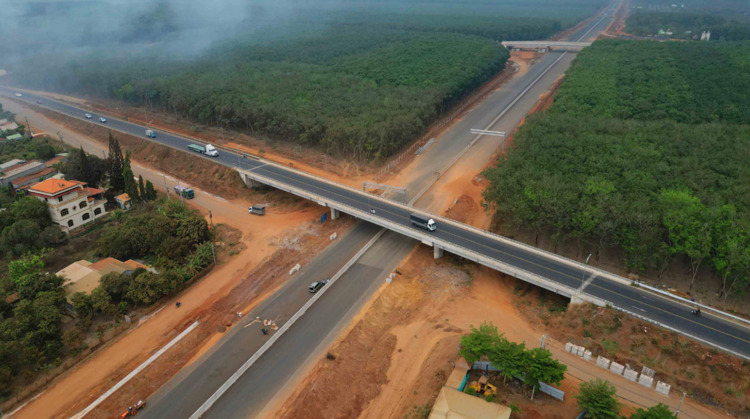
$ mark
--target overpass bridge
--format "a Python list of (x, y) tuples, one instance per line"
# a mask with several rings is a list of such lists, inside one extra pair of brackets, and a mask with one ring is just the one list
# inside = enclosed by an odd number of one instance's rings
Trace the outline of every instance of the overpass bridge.
[(555, 41), (503, 41), (501, 44), (510, 50), (529, 50), (541, 52), (546, 52), (554, 50), (559, 51), (579, 51), (584, 48), (590, 46), (592, 42), (577, 42)]
[[(332, 218), (336, 218), (342, 212), (417, 240), (433, 248), (435, 258), (447, 251), (569, 298), (575, 302), (585, 301), (600, 305), (608, 305), (634, 316), (661, 326), (741, 357), (750, 360), (750, 322), (705, 306), (703, 316), (693, 316), (690, 311), (696, 304), (585, 264), (461, 223), (318, 177), (257, 157), (246, 156), (230, 149), (222, 149), (218, 158), (195, 155), (225, 166), (235, 168), (247, 184), (259, 183), (280, 189), (330, 208)], [(21, 98), (14, 97), (15, 90), (0, 86), (0, 92), (15, 99), (31, 103), (41, 102), (45, 108), (76, 117), (82, 121), (96, 123), (82, 117), (87, 110), (28, 92)], [(187, 152), (187, 145), (200, 141), (163, 130), (155, 130), (158, 136), (147, 140)], [(107, 128), (143, 138), (146, 126), (108, 116)], [(411, 225), (410, 216), (413, 212), (428, 215), (436, 220), (438, 227), (434, 233)]]

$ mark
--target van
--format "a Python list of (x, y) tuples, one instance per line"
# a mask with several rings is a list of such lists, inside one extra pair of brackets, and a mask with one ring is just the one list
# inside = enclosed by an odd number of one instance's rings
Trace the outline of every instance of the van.
[(250, 206), (248, 210), (250, 214), (261, 215), (259, 216), (265, 215), (266, 211), (266, 205), (264, 204), (255, 204), (251, 206)]

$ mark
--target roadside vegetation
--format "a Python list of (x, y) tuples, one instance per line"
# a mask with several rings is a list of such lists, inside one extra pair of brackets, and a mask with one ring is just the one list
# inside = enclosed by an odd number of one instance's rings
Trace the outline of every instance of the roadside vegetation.
[(684, 284), (691, 289), (700, 270), (711, 270), (721, 280), (717, 291), (724, 297), (745, 293), (749, 287), (750, 258), (750, 174), (746, 163), (750, 155), (750, 99), (742, 93), (749, 89), (750, 43), (665, 43), (609, 40), (599, 41), (579, 54), (550, 109), (530, 117), (515, 137), (513, 150), (485, 174), (492, 184), (485, 192), (485, 199), (497, 205), (499, 215), (539, 234), (551, 234), (554, 240), (576, 240), (600, 248), (622, 248), (625, 265), (632, 271), (661, 274), (674, 263), (684, 263), (690, 267)]
[(598, 307), (591, 304), (569, 305), (568, 299), (526, 284), (517, 284), (513, 302), (523, 317), (549, 332), (549, 344), (563, 350), (565, 343), (570, 342), (584, 347), (592, 352), (592, 362), (600, 356), (641, 371), (642, 365), (655, 370), (655, 380), (670, 384), (672, 394), (684, 392), (692, 399), (702, 404), (719, 407), (738, 417), (747, 417), (750, 412), (746, 394), (750, 388), (750, 363), (739, 358), (700, 344), (674, 332), (670, 332), (609, 307)]
[[(103, 52), (84, 57), (66, 55), (56, 60), (54, 69), (33, 60), (16, 66), (19, 71), (12, 73), (13, 82), (43, 89), (94, 95), (100, 98), (118, 98), (129, 103), (178, 113), (200, 123), (245, 130), (256, 135), (289, 140), (303, 146), (316, 146), (330, 153), (340, 153), (364, 161), (386, 158), (422, 132), (440, 113), (497, 73), (505, 66), (509, 53), (498, 41), (505, 39), (533, 39), (546, 38), (588, 16), (604, 3), (600, 0), (578, 0), (571, 2), (536, 0), (530, 4), (463, 2), (459, 5), (441, 4), (427, 6), (416, 2), (395, 7), (385, 4), (368, 6), (367, 10), (352, 7), (337, 11), (311, 10), (303, 17), (273, 26), (262, 33), (251, 32), (220, 41), (198, 57), (190, 60), (168, 58), (154, 51), (122, 54)], [(168, 19), (170, 11), (163, 11), (163, 18)], [(538, 10), (548, 13), (539, 17)]]
[(472, 327), (470, 333), (461, 338), (461, 348), (458, 353), (471, 365), (475, 362), (485, 358), (496, 368), (505, 380), (521, 379), (531, 390), (530, 395), (532, 399), (534, 394), (539, 388), (539, 381), (559, 385), (565, 377), (566, 366), (553, 358), (548, 350), (541, 348), (527, 349), (523, 343), (519, 344), (510, 341), (492, 324), (484, 323), (478, 328)]
[[(5, 399), (41, 374), (51, 371), (68, 359), (100, 343), (105, 331), (119, 328), (136, 309), (144, 308), (177, 291), (188, 281), (203, 273), (213, 262), (212, 236), (207, 222), (201, 215), (183, 206), (179, 200), (158, 199), (152, 184), (133, 177), (128, 154), (123, 156), (116, 139), (110, 136), (110, 154), (106, 160), (84, 153), (81, 149), (72, 151), (60, 167), (67, 178), (86, 181), (108, 190), (108, 197), (126, 190), (135, 206), (131, 211), (123, 211), (109, 205), (110, 214), (104, 221), (73, 237), (63, 232), (52, 222), (46, 204), (35, 197), (13, 192), (8, 186), (0, 188), (0, 337), (0, 399)], [(121, 260), (136, 259), (149, 268), (105, 274), (91, 293), (78, 292), (68, 295), (63, 287), (64, 279), (53, 272), (83, 258), (93, 263), (108, 256)], [(58, 151), (59, 145), (36, 139), (0, 144), (0, 162), (16, 157), (40, 157)]]
[(750, 40), (750, 8), (746, 2), (735, 0), (714, 0), (710, 1), (694, 0), (688, 0), (677, 3), (637, 0), (632, 3), (634, 10), (628, 17), (626, 21), (626, 32), (640, 36), (657, 36), (665, 38), (682, 39), (699, 39), (703, 31), (711, 31), (710, 41), (731, 41)]

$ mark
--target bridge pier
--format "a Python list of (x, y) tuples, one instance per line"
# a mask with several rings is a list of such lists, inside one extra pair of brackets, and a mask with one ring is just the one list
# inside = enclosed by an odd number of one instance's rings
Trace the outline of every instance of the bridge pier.
[(331, 212), (331, 220), (335, 220), (339, 218), (339, 214), (340, 215), (338, 210), (333, 208), (330, 208)]
[(262, 186), (262, 184), (250, 178), (247, 174), (248, 173), (240, 172), (243, 180), (246, 185), (251, 188), (254, 188)]
[(434, 258), (437, 259), (441, 258), (443, 255), (444, 250), (436, 245), (433, 245), (434, 253)]

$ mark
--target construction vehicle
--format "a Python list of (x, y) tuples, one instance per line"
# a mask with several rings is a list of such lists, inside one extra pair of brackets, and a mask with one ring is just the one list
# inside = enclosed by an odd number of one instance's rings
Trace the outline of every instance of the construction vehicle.
[(205, 146), (195, 144), (191, 144), (187, 147), (192, 151), (207, 155), (207, 156), (216, 157), (219, 155), (218, 150), (214, 146), (210, 144), (206, 144)]
[(174, 189), (177, 194), (187, 199), (193, 199), (194, 197), (194, 191), (190, 188), (178, 185), (173, 187), (175, 188)]
[(414, 213), (412, 213), (410, 217), (411, 223), (416, 226), (426, 229), (430, 231), (435, 231), (437, 227), (435, 221), (431, 218), (427, 217)]
[(483, 396), (496, 395), (497, 391), (497, 387), (489, 383), (487, 375), (483, 375), (476, 381), (472, 381), (468, 387), (474, 390), (478, 396)]

